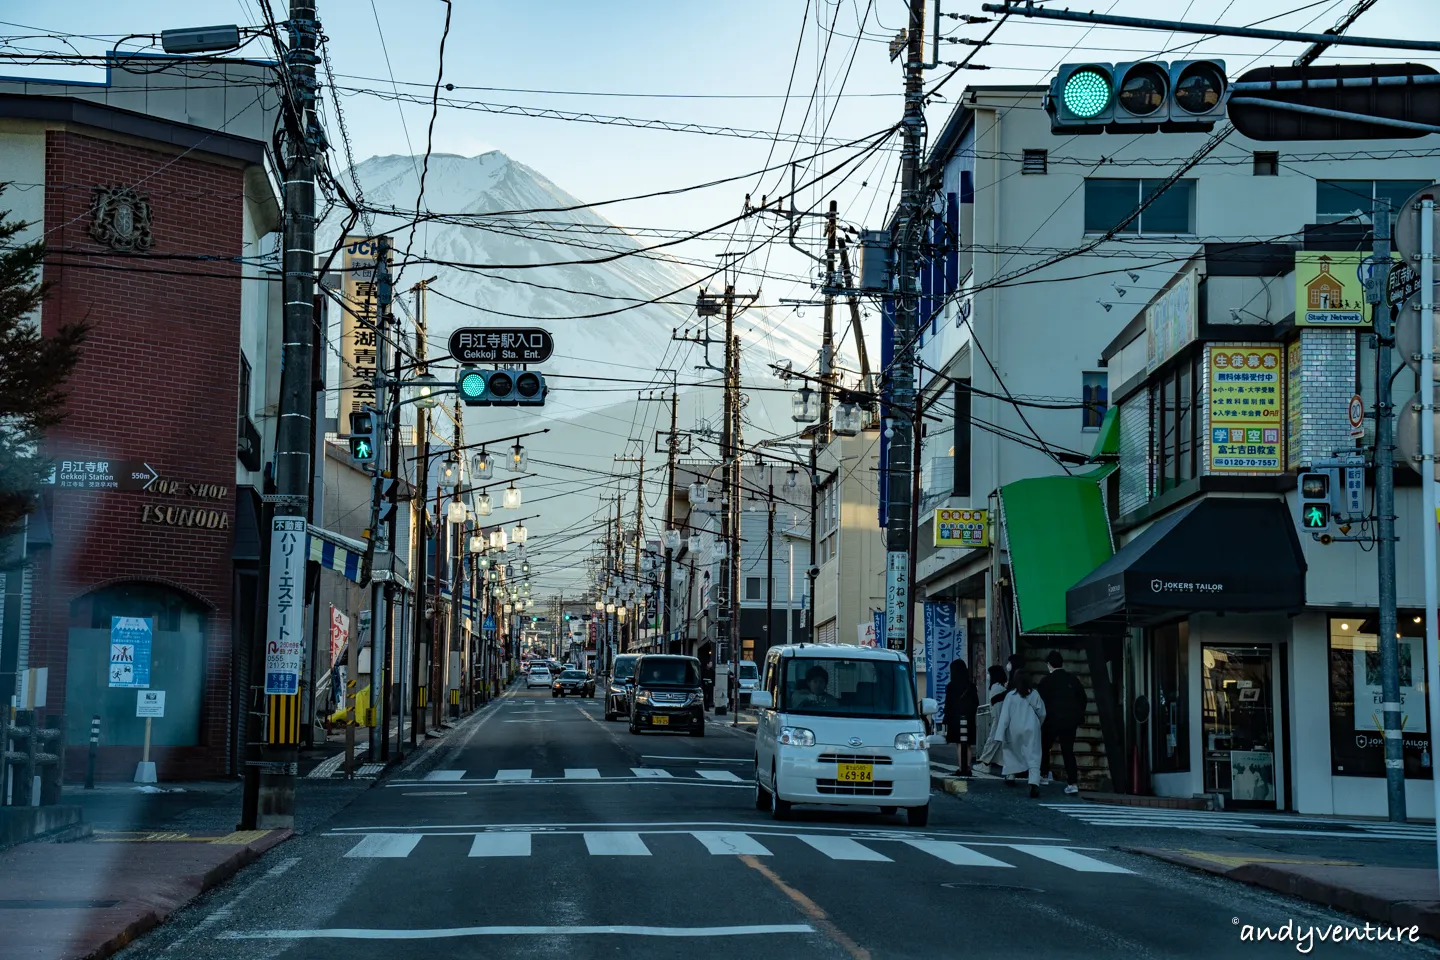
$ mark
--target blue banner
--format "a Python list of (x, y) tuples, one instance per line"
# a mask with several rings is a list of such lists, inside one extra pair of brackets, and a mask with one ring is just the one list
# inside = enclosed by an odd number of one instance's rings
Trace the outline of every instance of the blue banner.
[(944, 722), (943, 714), (945, 690), (948, 685), (951, 664), (958, 654), (956, 630), (956, 605), (952, 602), (937, 601), (924, 603), (924, 633), (927, 679), (927, 695), (939, 702), (940, 712), (936, 715), (937, 722)]
[(108, 675), (108, 687), (148, 688), (150, 683), (153, 630), (153, 620), (149, 618), (123, 617), (113, 616), (110, 641), (110, 663)]

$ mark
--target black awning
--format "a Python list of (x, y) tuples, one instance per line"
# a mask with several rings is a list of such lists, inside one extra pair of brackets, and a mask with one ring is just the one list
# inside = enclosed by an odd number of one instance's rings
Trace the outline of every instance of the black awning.
[(1304, 608), (1306, 567), (1291, 514), (1283, 499), (1210, 497), (1192, 503), (1158, 520), (1066, 592), (1066, 614), (1069, 627), (1109, 623), (1140, 624), (1190, 612), (1297, 612)]
[(231, 558), (233, 562), (244, 563), (258, 563), (261, 558), (261, 546), (259, 518), (261, 513), (261, 505), (257, 494), (252, 486), (237, 486), (237, 494), (234, 535)]

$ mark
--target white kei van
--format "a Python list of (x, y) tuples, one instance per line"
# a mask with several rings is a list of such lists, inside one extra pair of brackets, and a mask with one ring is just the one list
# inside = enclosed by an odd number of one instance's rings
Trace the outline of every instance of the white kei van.
[(916, 700), (915, 680), (906, 657), (901, 652), (840, 644), (804, 644), (773, 647), (767, 653), (761, 684), (750, 697), (758, 719), (755, 764), (755, 800), (757, 809), (770, 811), (776, 819), (787, 819), (794, 804), (832, 804), (879, 807), (882, 813), (892, 814), (903, 808), (912, 827), (928, 824), (930, 785), (928, 742), (923, 717), (934, 715), (938, 706), (933, 699)]

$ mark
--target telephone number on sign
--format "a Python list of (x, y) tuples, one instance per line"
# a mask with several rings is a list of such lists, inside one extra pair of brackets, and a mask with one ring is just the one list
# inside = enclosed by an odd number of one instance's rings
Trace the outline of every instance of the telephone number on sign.
[(1215, 457), (1212, 464), (1217, 467), (1228, 467), (1266, 469), (1275, 469), (1279, 467), (1278, 458)]

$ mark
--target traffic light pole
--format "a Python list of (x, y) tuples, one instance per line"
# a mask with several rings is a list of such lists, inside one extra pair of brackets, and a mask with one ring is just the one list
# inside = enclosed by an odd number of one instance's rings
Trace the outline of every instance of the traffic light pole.
[[(1381, 664), (1383, 726), (1388, 812), (1391, 822), (1405, 822), (1406, 814), (1402, 729), (1397, 640), (1394, 463), (1394, 422), (1391, 369), (1394, 334), (1387, 309), (1383, 309), (1387, 271), (1374, 270), (1366, 295), (1371, 307), (1377, 354), (1376, 400), (1375, 489), (1377, 524), (1378, 612), (1378, 639)], [(1377, 265), (1391, 262), (1390, 206), (1387, 199), (1376, 199), (1372, 217), (1374, 238), (1373, 259)]]
[[(303, 634), (295, 598), (302, 595), (313, 437), (311, 377), (314, 330), (316, 153), (324, 143), (315, 114), (317, 43), (320, 30), (314, 0), (291, 0), (289, 18), (292, 42), (284, 57), (288, 91), (294, 95), (290, 151), (284, 174), (285, 188), (282, 370), (275, 456), (276, 488), (265, 577), (268, 583), (266, 629), (255, 636), (255, 653), (264, 681), (264, 710), (252, 713), (261, 729), (251, 731), (245, 766), (245, 797), (241, 827), (248, 829), (292, 829), (295, 821), (295, 785), (298, 763), (298, 724), (282, 722), (278, 712), (288, 708), (299, 718), (299, 677), (303, 655), (290, 658), (289, 649), (301, 650)], [(275, 657), (271, 671), (270, 649), (285, 650), (284, 658)]]

